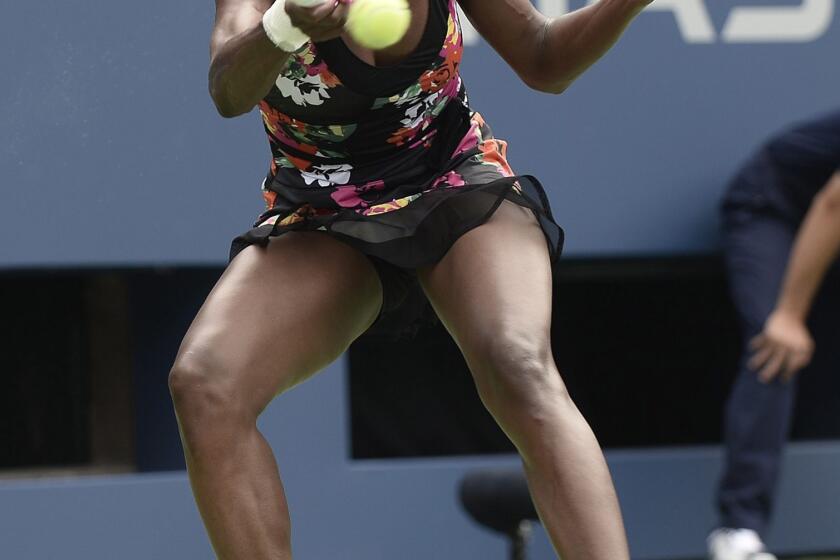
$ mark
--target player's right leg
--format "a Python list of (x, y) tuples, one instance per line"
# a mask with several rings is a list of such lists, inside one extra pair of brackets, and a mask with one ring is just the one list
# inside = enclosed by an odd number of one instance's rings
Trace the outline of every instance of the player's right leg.
[(193, 493), (219, 559), (290, 559), (290, 523), (283, 489), (271, 450), (256, 426), (257, 417), (273, 398), (333, 362), (376, 318), (382, 299), (382, 289), (374, 267), (366, 257), (349, 246), (320, 232), (292, 232), (272, 240), (267, 248), (249, 247), (234, 259), (203, 305), (184, 339), (170, 375), (170, 387), (178, 418)]

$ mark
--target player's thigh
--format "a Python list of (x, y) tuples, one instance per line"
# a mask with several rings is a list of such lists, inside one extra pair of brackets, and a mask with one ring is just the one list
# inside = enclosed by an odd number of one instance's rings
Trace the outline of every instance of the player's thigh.
[(332, 362), (375, 320), (382, 300), (381, 285), (373, 265), (363, 254), (326, 234), (317, 232), (291, 232), (272, 240), (267, 248), (249, 247), (234, 259), (208, 297), (185, 336), (173, 372), (186, 372), (186, 377), (195, 374), (209, 384), (222, 385), (261, 409), (273, 396), (293, 386)]
[(439, 263), (419, 271), (420, 280), (436, 311), (464, 354), (474, 374), (484, 366), (493, 366), (487, 360), (499, 359), (499, 352), (535, 359), (550, 359), (550, 333), (552, 288), (550, 259), (546, 239), (531, 211), (506, 200), (488, 222), (462, 236)]

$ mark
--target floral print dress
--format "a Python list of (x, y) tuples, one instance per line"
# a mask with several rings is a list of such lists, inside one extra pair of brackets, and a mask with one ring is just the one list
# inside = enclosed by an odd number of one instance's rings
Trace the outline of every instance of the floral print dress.
[(418, 48), (398, 66), (374, 67), (356, 57), (340, 38), (321, 43), (308, 43), (292, 55), (260, 107), (272, 154), (271, 168), (262, 188), (267, 208), (250, 231), (234, 240), (231, 257), (249, 244), (265, 244), (269, 238), (291, 230), (324, 230), (365, 252), (400, 267), (413, 268), (438, 261), (460, 235), (486, 221), (505, 198), (533, 209), (545, 232), (554, 259), (562, 247), (562, 231), (553, 221), (545, 194), (535, 178), (515, 176), (506, 159), (506, 143), (494, 137), (481, 115), (471, 110), (459, 70), (464, 48), (455, 0), (430, 0), (428, 21)]

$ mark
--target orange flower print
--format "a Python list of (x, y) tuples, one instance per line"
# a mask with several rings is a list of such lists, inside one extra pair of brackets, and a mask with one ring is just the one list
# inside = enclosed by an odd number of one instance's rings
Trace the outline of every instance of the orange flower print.
[(472, 116), (472, 121), (477, 124), (480, 129), (486, 127), (486, 122), (481, 114), (477, 112), (475, 112)]
[(420, 85), (422, 90), (429, 93), (435, 93), (441, 90), (449, 81), (455, 75), (457, 70), (448, 64), (444, 64), (433, 71), (429, 70), (420, 77)]
[(267, 189), (263, 189), (262, 194), (263, 194), (263, 198), (266, 204), (267, 209), (272, 209), (276, 203), (277, 193)]
[(334, 88), (341, 85), (341, 81), (334, 73), (330, 71), (325, 61), (322, 60), (319, 64), (306, 67), (306, 71), (309, 76), (319, 76), (322, 83), (328, 88)]
[(413, 195), (372, 206), (361, 211), (361, 214), (368, 216), (383, 214), (404, 208), (412, 202), (420, 197), (420, 193)]
[[(285, 157), (300, 171), (305, 171), (309, 169), (313, 162), (313, 160), (308, 160), (287, 154)], [(314, 155), (318, 152), (317, 147), (313, 146), (299, 144), (297, 146), (300, 150), (309, 154)]]
[(402, 146), (407, 142), (413, 139), (417, 132), (417, 128), (401, 128), (394, 132), (391, 136), (387, 141), (390, 145), (391, 144), (398, 146)]
[(420, 79), (420, 85), (422, 90), (426, 92), (433, 93), (440, 91), (447, 83), (458, 75), (458, 69), (462, 59), (463, 51), (459, 48), (448, 49), (446, 57), (440, 66), (433, 70), (429, 70), (422, 75)]
[(506, 159), (507, 142), (496, 139), (492, 139), (482, 142), (479, 146), (482, 153), (480, 157), (483, 163), (494, 165), (498, 167), (503, 176), (510, 177), (515, 174)]

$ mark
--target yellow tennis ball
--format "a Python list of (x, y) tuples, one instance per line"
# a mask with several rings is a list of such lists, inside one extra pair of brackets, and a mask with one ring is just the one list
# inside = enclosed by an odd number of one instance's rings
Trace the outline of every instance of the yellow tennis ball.
[(362, 46), (375, 50), (380, 50), (394, 45), (404, 37), (411, 23), (411, 12), (407, 0), (354, 0), (351, 5), (345, 26), (352, 38)]

